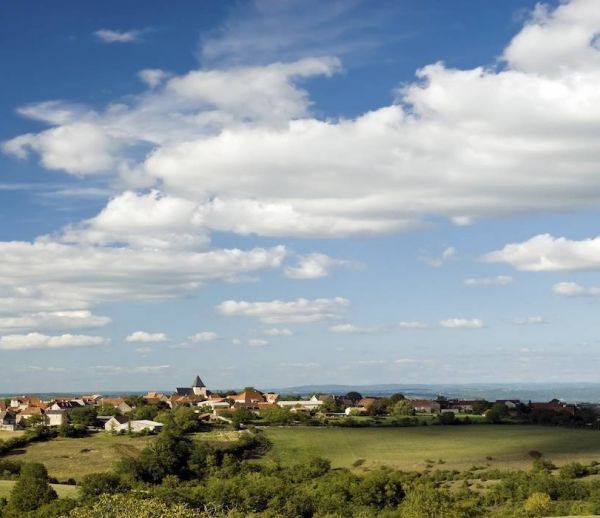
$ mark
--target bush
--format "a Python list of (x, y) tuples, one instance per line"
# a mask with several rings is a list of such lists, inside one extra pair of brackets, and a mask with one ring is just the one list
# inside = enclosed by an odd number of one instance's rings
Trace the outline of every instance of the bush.
[(540, 492), (535, 492), (530, 495), (525, 502), (523, 506), (524, 511), (530, 516), (545, 516), (551, 510), (552, 504), (551, 498), (548, 494)]
[(572, 479), (580, 478), (585, 476), (588, 474), (588, 470), (582, 465), (578, 462), (573, 462), (562, 466), (559, 470), (559, 475), (561, 478)]
[(53, 488), (49, 485), (48, 474), (44, 465), (36, 463), (22, 464), (20, 475), (10, 494), (9, 509), (14, 512), (19, 513), (35, 510), (43, 504), (45, 504), (57, 498), (57, 495)]
[(119, 475), (112, 473), (97, 473), (87, 475), (84, 477), (80, 485), (80, 490), (82, 498), (93, 498), (105, 494), (114, 494), (128, 491), (130, 487)]

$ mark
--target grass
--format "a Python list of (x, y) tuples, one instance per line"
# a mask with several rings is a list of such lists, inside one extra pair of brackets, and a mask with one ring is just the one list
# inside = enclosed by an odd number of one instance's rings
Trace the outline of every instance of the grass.
[(50, 476), (62, 481), (72, 478), (79, 480), (86, 474), (111, 470), (115, 465), (117, 461), (124, 457), (137, 455), (154, 438), (150, 436), (140, 437), (116, 436), (101, 432), (85, 438), (57, 438), (47, 442), (34, 443), (21, 450), (17, 450), (11, 453), (8, 458), (29, 462), (39, 462), (44, 464), (48, 470)]
[[(78, 487), (72, 485), (52, 484), (52, 486), (56, 491), (60, 498), (78, 498)], [(4, 497), (8, 499), (13, 486), (16, 482), (12, 480), (0, 480), (0, 498)]]
[[(319, 456), (330, 459), (334, 467), (345, 467), (357, 470), (366, 470), (385, 465), (408, 471), (422, 471), (426, 469), (455, 469), (463, 471), (474, 465), (505, 469), (528, 469), (533, 461), (527, 453), (532, 450), (538, 450), (558, 465), (573, 461), (588, 462), (600, 459), (600, 433), (591, 431), (539, 426), (441, 426), (394, 428), (268, 428), (264, 431), (273, 443), (273, 447), (266, 457), (287, 464), (304, 461), (310, 457)], [(437, 464), (441, 458), (444, 464)]]
[(6, 431), (2, 430), (4, 431), (0, 431), (0, 440), (5, 440), (23, 435), (26, 432), (22, 431)]

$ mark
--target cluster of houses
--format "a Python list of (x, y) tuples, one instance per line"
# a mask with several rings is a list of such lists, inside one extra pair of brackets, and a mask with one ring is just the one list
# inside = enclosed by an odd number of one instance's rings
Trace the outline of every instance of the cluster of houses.
[[(148, 392), (143, 398), (147, 404), (156, 404), (171, 408), (182, 406), (194, 407), (202, 418), (219, 419), (225, 413), (242, 408), (260, 413), (261, 409), (276, 406), (289, 409), (294, 412), (303, 412), (312, 413), (320, 409), (327, 400), (335, 399), (336, 407), (343, 409), (344, 415), (355, 415), (368, 412), (379, 398), (373, 397), (365, 397), (358, 400), (352, 400), (345, 396), (315, 395), (306, 399), (291, 399), (274, 392), (264, 393), (253, 388), (248, 388), (238, 393), (217, 394), (209, 391), (198, 375), (190, 387), (178, 387), (170, 396), (160, 392)], [(74, 409), (89, 406), (97, 407), (97, 422), (106, 430), (114, 432), (127, 431), (143, 431), (158, 432), (163, 425), (156, 421), (131, 419), (127, 416), (135, 409), (122, 397), (106, 397), (97, 394), (72, 398), (61, 398), (45, 401), (35, 396), (11, 397), (9, 405), (0, 399), (0, 430), (15, 430), (25, 427), (30, 420), (49, 426), (59, 426), (70, 423), (69, 413)], [(451, 400), (407, 399), (415, 413), (472, 413), (481, 401), (475, 400)], [(549, 410), (574, 414), (577, 407), (557, 400), (544, 403), (528, 403), (531, 409)], [(518, 400), (496, 400), (505, 406), (509, 412), (516, 411), (522, 403)], [(110, 415), (103, 415), (103, 409), (111, 407)]]
[[(130, 420), (124, 416), (133, 410), (123, 397), (107, 397), (98, 394), (88, 396), (60, 398), (45, 401), (37, 396), (26, 396), (12, 397), (8, 404), (0, 399), (0, 431), (14, 431), (24, 428), (33, 423), (54, 427), (70, 424), (70, 413), (73, 409), (87, 407), (98, 407), (99, 414), (96, 419), (106, 430), (116, 431), (127, 430), (140, 431), (144, 429), (154, 432), (158, 431), (163, 425), (157, 422), (141, 420)], [(116, 409), (118, 415), (114, 416), (108, 415), (102, 416), (102, 410), (110, 407)]]

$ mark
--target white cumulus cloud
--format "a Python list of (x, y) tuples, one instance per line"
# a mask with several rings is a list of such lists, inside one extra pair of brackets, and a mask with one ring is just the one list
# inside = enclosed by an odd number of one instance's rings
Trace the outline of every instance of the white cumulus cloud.
[(515, 280), (511, 276), (503, 275), (498, 276), (490, 277), (477, 277), (467, 278), (464, 280), (464, 284), (469, 286), (482, 285), (500, 285), (502, 286), (510, 284)]
[(299, 257), (297, 266), (288, 266), (283, 270), (286, 276), (293, 279), (315, 279), (325, 277), (329, 275), (331, 270), (336, 267), (350, 266), (351, 262), (332, 258), (324, 254), (318, 253), (314, 253)]
[[(447, 218), (456, 224), (466, 224), (483, 217), (595, 208), (600, 201), (597, 167), (600, 155), (596, 142), (600, 129), (600, 53), (595, 36), (600, 32), (600, 19), (595, 0), (570, 0), (552, 9), (539, 7), (502, 53), (500, 62), (467, 69), (450, 68), (441, 63), (427, 64), (416, 72), (416, 80), (399, 89), (390, 102), (349, 119), (319, 118), (313, 112), (305, 78), (337, 74), (342, 68), (337, 58), (323, 56), (259, 65), (199, 69), (166, 78), (147, 74), (148, 92), (116, 99), (99, 109), (52, 101), (27, 106), (25, 115), (46, 123), (49, 129), (17, 136), (4, 143), (4, 150), (20, 158), (34, 152), (44, 167), (82, 176), (99, 173), (116, 174), (124, 184), (134, 187), (160, 186), (167, 195), (180, 196), (197, 205), (207, 231), (227, 231), (247, 235), (315, 237), (389, 233), (412, 229), (433, 217)], [(139, 148), (152, 149), (142, 157)]]
[(94, 32), (95, 37), (103, 42), (108, 43), (130, 43), (134, 42), (139, 39), (142, 31), (136, 30), (131, 30), (125, 31), (106, 29), (101, 29)]
[(546, 319), (542, 316), (517, 317), (513, 320), (514, 324), (523, 326), (530, 325), (539, 325), (547, 323)]
[(276, 300), (268, 302), (253, 302), (228, 300), (218, 305), (217, 310), (222, 314), (228, 316), (243, 316), (254, 317), (267, 324), (294, 323), (307, 323), (341, 318), (349, 304), (349, 300), (339, 297), (330, 299), (326, 298), (312, 299), (306, 299), (302, 298), (291, 301)]
[(191, 342), (197, 343), (206, 342), (210, 342), (218, 339), (218, 334), (214, 332), (206, 331), (196, 333), (188, 338)]
[(125, 340), (132, 343), (139, 342), (166, 342), (171, 340), (165, 333), (157, 332), (152, 333), (143, 331), (137, 331), (127, 336)]
[(90, 347), (104, 345), (109, 342), (105, 338), (96, 336), (65, 334), (61, 335), (51, 336), (34, 332), (21, 335), (16, 334), (0, 336), (0, 349), (5, 350), (55, 349), (85, 347)]
[(483, 259), (489, 262), (506, 262), (518, 270), (539, 272), (543, 271), (554, 272), (600, 269), (600, 237), (581, 240), (570, 240), (563, 237), (557, 238), (549, 234), (541, 234), (521, 243), (513, 243), (506, 245), (503, 249), (486, 254)]
[(456, 329), (480, 329), (484, 327), (483, 321), (479, 319), (452, 318), (440, 321), (440, 325), (445, 328)]
[(561, 282), (553, 285), (552, 290), (555, 294), (568, 297), (596, 297), (600, 296), (600, 287), (585, 287), (573, 282)]
[(279, 328), (273, 327), (275, 328), (269, 328), (264, 330), (263, 332), (265, 335), (272, 336), (292, 336), (294, 333), (288, 328)]

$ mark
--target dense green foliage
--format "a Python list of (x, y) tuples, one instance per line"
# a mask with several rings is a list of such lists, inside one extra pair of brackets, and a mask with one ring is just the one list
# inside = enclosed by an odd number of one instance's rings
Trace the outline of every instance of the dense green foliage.
[(17, 516), (24, 512), (32, 511), (49, 502), (57, 498), (57, 494), (52, 488), (49, 483), (47, 470), (42, 464), (33, 463), (29, 464), (24, 464), (21, 468), (19, 477), (11, 493), (5, 516)]

